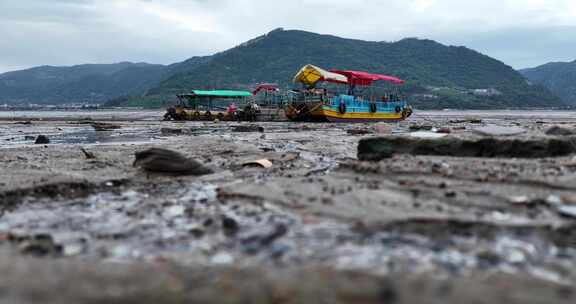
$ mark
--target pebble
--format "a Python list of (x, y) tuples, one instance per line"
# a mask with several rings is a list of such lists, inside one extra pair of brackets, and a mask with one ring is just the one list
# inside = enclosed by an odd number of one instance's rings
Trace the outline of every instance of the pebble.
[(35, 144), (49, 144), (50, 142), (49, 138), (45, 135), (39, 135), (36, 137)]
[(558, 136), (565, 136), (574, 135), (575, 133), (573, 130), (557, 126), (554, 126), (545, 131), (546, 136), (547, 135)]

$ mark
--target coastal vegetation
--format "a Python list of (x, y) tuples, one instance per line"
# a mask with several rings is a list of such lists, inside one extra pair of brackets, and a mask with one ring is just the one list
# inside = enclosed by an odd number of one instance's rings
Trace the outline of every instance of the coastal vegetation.
[(529, 83), (519, 72), (497, 60), (463, 46), (447, 46), (431, 40), (409, 38), (394, 42), (379, 42), (350, 39), (301, 31), (277, 29), (233, 48), (211, 56), (193, 57), (185, 61), (169, 65), (154, 65), (142, 63), (123, 63), (107, 65), (85, 65), (70, 67), (40, 67), (27, 70), (0, 74), (0, 103), (41, 103), (45, 104), (79, 102), (104, 103), (108, 106), (130, 106), (159, 107), (172, 102), (175, 94), (197, 89), (251, 89), (259, 82), (274, 82), (284, 89), (296, 86), (291, 81), (293, 75), (301, 66), (310, 63), (329, 69), (335, 68), (361, 70), (397, 76), (407, 81), (402, 91), (411, 103), (420, 108), (539, 108), (564, 106), (564, 102), (539, 83)]

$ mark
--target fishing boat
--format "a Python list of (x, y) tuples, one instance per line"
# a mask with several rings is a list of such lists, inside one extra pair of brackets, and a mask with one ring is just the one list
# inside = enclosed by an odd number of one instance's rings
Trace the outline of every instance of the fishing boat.
[(193, 90), (188, 93), (175, 95), (179, 99), (176, 105), (169, 108), (164, 115), (164, 120), (211, 120), (215, 119), (224, 120), (255, 120), (259, 110), (257, 105), (254, 100), (254, 93), (246, 91), (218, 90)]
[[(369, 87), (375, 82), (382, 81), (395, 86), (403, 85), (404, 81), (396, 77), (359, 71), (347, 70), (332, 70), (328, 71), (316, 66), (308, 64), (300, 69), (292, 80), (303, 85), (303, 90), (293, 90), (293, 97), (288, 101), (285, 109), (287, 118), (294, 121), (341, 122), (365, 122), (388, 121), (399, 121), (408, 118), (412, 113), (412, 108), (396, 89), (386, 92), (378, 91), (379, 97), (374, 94), (359, 93), (359, 91)], [(335, 94), (324, 88), (319, 88), (319, 83), (332, 83), (346, 86), (347, 92), (340, 94)]]

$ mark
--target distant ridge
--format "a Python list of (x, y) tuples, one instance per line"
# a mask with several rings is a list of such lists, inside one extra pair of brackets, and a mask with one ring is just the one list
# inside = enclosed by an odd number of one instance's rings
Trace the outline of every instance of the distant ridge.
[(544, 86), (561, 98), (566, 103), (570, 105), (576, 105), (576, 60), (569, 62), (555, 62), (542, 65), (534, 68), (526, 69), (519, 71), (530, 81)]
[(122, 62), (114, 64), (86, 64), (68, 67), (42, 66), (24, 70), (0, 74), (0, 103), (27, 103), (50, 104), (77, 103), (101, 103), (119, 96), (137, 94), (142, 94), (150, 87), (157, 84), (161, 79), (166, 71), (167, 66), (143, 63)]
[[(465, 47), (446, 46), (431, 40), (409, 38), (394, 42), (377, 42), (343, 38), (295, 30), (276, 29), (270, 33), (257, 37), (228, 50), (209, 56), (192, 58), (169, 66), (126, 63), (102, 67), (90, 65), (65, 68), (55, 68), (41, 67), (41, 76), (33, 69), (0, 75), (0, 102), (28, 101), (41, 99), (45, 102), (63, 102), (81, 99), (111, 100), (108, 105), (160, 105), (162, 100), (171, 100), (174, 94), (195, 89), (212, 89), (216, 88), (245, 89), (253, 87), (257, 82), (275, 82), (284, 87), (294, 86), (290, 82), (294, 73), (304, 64), (311, 63), (325, 68), (354, 69), (395, 75), (408, 81), (404, 89), (411, 102), (420, 107), (433, 108), (494, 108), (557, 107), (563, 106), (562, 101), (542, 86), (529, 84), (521, 74), (499, 61)], [(78, 72), (90, 68), (96, 72), (91, 74)]]

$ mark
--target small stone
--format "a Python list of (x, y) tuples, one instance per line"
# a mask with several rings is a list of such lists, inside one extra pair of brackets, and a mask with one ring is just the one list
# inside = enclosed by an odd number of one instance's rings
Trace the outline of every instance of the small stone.
[(49, 138), (45, 135), (39, 135), (36, 137), (35, 144), (49, 144), (50, 142)]
[(434, 128), (433, 127), (432, 125), (410, 125), (409, 130), (414, 131), (422, 131), (422, 130), (426, 131), (430, 131)]
[(260, 132), (260, 133), (264, 132), (264, 128), (262, 126), (254, 125), (241, 125), (234, 127), (233, 131), (236, 132)]
[(160, 133), (161, 131), (161, 134), (166, 136), (167, 135), (179, 135), (183, 134), (183, 129), (175, 128), (161, 128)]
[(56, 244), (53, 239), (50, 235), (37, 235), (32, 237), (20, 244), (19, 248), (22, 253), (27, 255), (31, 255), (40, 257), (45, 256), (56, 256), (62, 254), (63, 250), (61, 245)]
[(96, 122), (92, 122), (91, 125), (95, 130), (96, 131), (108, 131), (118, 129), (122, 128), (121, 127), (120, 125), (110, 124), (111, 123)]
[(349, 129), (348, 131), (347, 129), (347, 134), (352, 135), (366, 135), (372, 133), (370, 130), (364, 129)]
[(240, 227), (237, 221), (229, 217), (224, 217), (222, 220), (222, 226), (226, 234), (235, 234), (239, 231)]
[(441, 128), (437, 130), (437, 133), (445, 134), (449, 134), (453, 132), (452, 131), (450, 128), (443, 127), (445, 128)]
[(231, 264), (234, 260), (233, 256), (227, 253), (221, 252), (212, 257), (211, 260), (212, 263), (218, 265), (222, 265)]
[(557, 126), (554, 126), (545, 131), (546, 136), (547, 135), (556, 136), (568, 136), (573, 135), (576, 133), (574, 131), (569, 129)]
[(177, 206), (171, 206), (165, 209), (163, 213), (163, 217), (169, 219), (179, 217), (184, 215), (185, 211), (185, 207), (180, 205), (175, 205)]
[(509, 197), (508, 200), (511, 204), (515, 204), (519, 205), (526, 204), (530, 203), (530, 200), (528, 196), (511, 196), (513, 197)]
[(561, 206), (557, 206), (556, 208), (559, 214), (560, 213), (562, 215), (574, 218), (576, 218), (576, 206), (572, 205), (563, 205)]
[(546, 198), (546, 203), (551, 204), (549, 205), (557, 206), (562, 204), (563, 203), (562, 198), (556, 195), (551, 195)]

